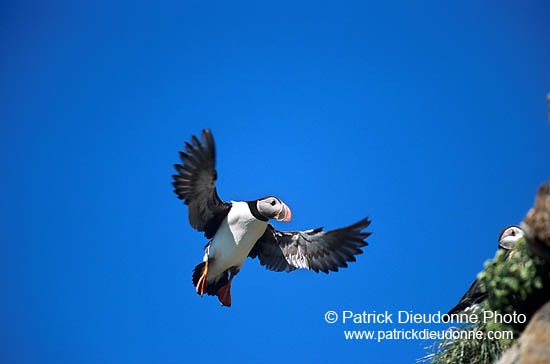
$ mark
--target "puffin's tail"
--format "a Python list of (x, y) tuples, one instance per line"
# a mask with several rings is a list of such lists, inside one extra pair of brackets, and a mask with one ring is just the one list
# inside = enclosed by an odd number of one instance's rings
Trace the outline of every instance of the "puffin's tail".
[[(219, 276), (217, 281), (208, 283), (206, 284), (205, 291), (206, 294), (216, 296), (219, 289), (228, 283), (228, 272), (226, 271)], [(192, 276), (192, 280), (194, 287), (197, 287), (200, 279), (203, 274), (205, 267), (205, 262), (202, 262), (194, 268)]]

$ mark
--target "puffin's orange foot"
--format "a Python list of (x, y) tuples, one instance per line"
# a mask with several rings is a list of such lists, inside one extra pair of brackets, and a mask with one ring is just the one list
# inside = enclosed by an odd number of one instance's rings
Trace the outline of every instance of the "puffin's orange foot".
[(206, 290), (206, 286), (207, 284), (206, 280), (208, 269), (208, 262), (209, 261), (205, 262), (205, 266), (202, 274), (198, 281), (196, 290), (198, 294), (202, 297)]
[(231, 286), (231, 282), (228, 282), (227, 284), (223, 286), (218, 290), (217, 295), (222, 306), (230, 307), (231, 305), (231, 295), (230, 290)]
[(235, 275), (232, 271), (230, 275), (229, 281), (223, 286), (219, 289), (217, 293), (219, 300), (222, 305), (223, 306), (230, 307), (231, 305), (231, 295), (230, 290), (232, 281)]

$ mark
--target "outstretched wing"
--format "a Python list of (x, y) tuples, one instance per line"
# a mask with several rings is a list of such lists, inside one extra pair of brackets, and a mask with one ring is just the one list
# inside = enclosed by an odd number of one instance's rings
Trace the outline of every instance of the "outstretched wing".
[(212, 133), (208, 128), (202, 131), (200, 143), (196, 136), (192, 136), (192, 144), (185, 142), (185, 148), (186, 152), (180, 152), (180, 156), (182, 163), (173, 165), (179, 174), (173, 175), (174, 180), (173, 185), (175, 189), (174, 191), (181, 200), (188, 206), (189, 214), (189, 222), (191, 226), (199, 231), (204, 232), (207, 238), (212, 238), (217, 230), (221, 222), (227, 215), (232, 204), (222, 201), (218, 196), (215, 185), (217, 178), (217, 173), (215, 167), (215, 147)]
[(350, 226), (325, 232), (321, 228), (304, 231), (286, 232), (278, 231), (269, 224), (264, 234), (258, 241), (248, 255), (253, 258), (258, 257), (261, 265), (265, 265), (268, 270), (289, 272), (299, 268), (312, 269), (317, 273), (321, 270), (325, 273), (347, 267), (347, 262), (352, 262), (356, 260), (354, 256), (362, 253), (361, 248), (369, 244), (364, 240), (372, 233), (360, 232), (370, 225), (370, 220), (366, 218)]

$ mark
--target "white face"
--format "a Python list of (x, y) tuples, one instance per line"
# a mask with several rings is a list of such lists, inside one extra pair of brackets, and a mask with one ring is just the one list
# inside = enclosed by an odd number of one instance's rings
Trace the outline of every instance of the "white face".
[(290, 221), (291, 217), (291, 212), (287, 205), (277, 198), (272, 196), (268, 196), (257, 201), (257, 208), (260, 214), (265, 217), (269, 219), (276, 219), (280, 221)]
[(523, 230), (519, 227), (515, 226), (512, 226), (505, 229), (502, 234), (499, 241), (499, 247), (504, 249), (509, 250), (513, 249), (518, 240), (522, 238), (524, 234)]

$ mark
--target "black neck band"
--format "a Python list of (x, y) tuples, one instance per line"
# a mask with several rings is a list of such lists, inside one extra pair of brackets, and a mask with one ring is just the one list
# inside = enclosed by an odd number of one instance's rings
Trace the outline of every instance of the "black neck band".
[(258, 220), (267, 222), (269, 219), (262, 215), (260, 213), (257, 208), (257, 201), (247, 201), (247, 203), (252, 214)]

